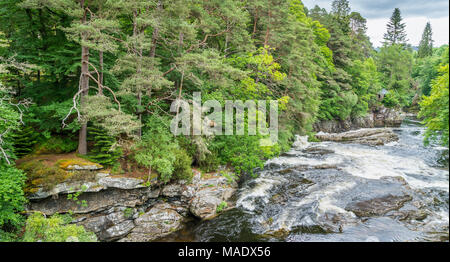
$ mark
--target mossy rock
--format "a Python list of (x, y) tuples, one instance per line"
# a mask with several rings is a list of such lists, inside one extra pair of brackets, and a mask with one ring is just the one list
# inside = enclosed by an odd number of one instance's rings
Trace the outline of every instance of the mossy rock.
[(98, 170), (103, 168), (103, 166), (97, 163), (82, 159), (62, 159), (57, 162), (57, 164), (61, 169), (68, 170)]
[(25, 162), (19, 165), (18, 168), (23, 170), (27, 174), (26, 191), (31, 193), (36, 191), (40, 188), (46, 189), (46, 190), (50, 189), (56, 185), (65, 181), (70, 178), (73, 174), (62, 169), (56, 166), (49, 166), (45, 164), (42, 160), (30, 160), (32, 161)]

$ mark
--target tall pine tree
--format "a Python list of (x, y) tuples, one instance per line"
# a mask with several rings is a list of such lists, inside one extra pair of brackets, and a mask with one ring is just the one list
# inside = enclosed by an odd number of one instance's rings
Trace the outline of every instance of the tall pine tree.
[(419, 58), (423, 58), (429, 56), (431, 56), (433, 52), (433, 45), (432, 34), (432, 30), (430, 22), (428, 22), (424, 30), (421, 41), (419, 46), (418, 55)]
[(385, 45), (391, 45), (398, 44), (405, 45), (407, 41), (407, 37), (405, 29), (406, 25), (405, 23), (402, 23), (403, 17), (402, 19), (401, 13), (399, 8), (395, 8), (391, 18), (387, 25), (387, 33), (384, 35)]

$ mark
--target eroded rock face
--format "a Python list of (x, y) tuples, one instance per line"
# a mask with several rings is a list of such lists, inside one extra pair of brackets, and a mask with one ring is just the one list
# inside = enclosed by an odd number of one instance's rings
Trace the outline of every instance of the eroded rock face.
[(322, 141), (344, 142), (349, 143), (356, 143), (370, 145), (383, 145), (390, 142), (398, 141), (398, 135), (394, 133), (391, 129), (381, 128), (379, 129), (363, 129), (345, 132), (343, 133), (325, 133), (321, 132), (316, 134), (316, 137)]
[(178, 230), (182, 228), (182, 223), (184, 218), (168, 203), (162, 203), (154, 206), (146, 213), (140, 216), (134, 220), (135, 226), (127, 237), (120, 240), (120, 242), (148, 242), (167, 235)]
[(353, 119), (349, 119), (342, 121), (333, 120), (325, 121), (321, 121), (314, 124), (314, 130), (318, 132), (335, 133), (346, 132), (352, 130), (363, 128), (391, 127), (399, 127), (405, 118), (406, 114), (400, 111), (393, 109), (382, 107), (376, 110), (363, 117), (358, 117)]
[[(185, 181), (181, 181), (163, 186), (143, 187), (143, 180), (123, 177), (112, 177), (108, 174), (97, 174), (94, 182), (89, 181), (68, 182), (56, 185), (52, 190), (39, 192), (30, 197), (30, 202), (27, 210), (38, 210), (47, 215), (71, 212), (75, 215), (73, 223), (82, 225), (88, 230), (94, 232), (100, 241), (151, 241), (169, 234), (183, 227), (186, 218), (193, 216), (203, 219), (213, 217), (216, 213), (217, 206), (224, 201), (229, 200), (237, 187), (237, 183), (228, 181), (225, 177), (212, 175), (208, 178), (202, 178), (200, 172), (196, 172), (190, 184)], [(68, 198), (67, 194), (79, 192), (83, 188), (77, 202)]]
[(76, 214), (84, 214), (104, 211), (112, 207), (128, 207), (132, 208), (143, 204), (148, 200), (148, 196), (152, 190), (151, 188), (144, 188), (142, 189), (134, 189), (130, 190), (114, 189), (103, 190), (99, 192), (82, 193), (78, 198), (80, 202), (85, 201), (87, 206), (82, 205), (72, 200), (67, 198), (67, 195), (59, 195), (56, 197), (47, 198), (40, 201), (31, 201), (28, 206), (28, 210), (39, 210), (47, 215), (51, 215), (57, 213), (66, 213), (70, 211)]
[(102, 173), (97, 173), (95, 177), (94, 181), (69, 181), (58, 184), (49, 190), (45, 190), (41, 188), (35, 193), (28, 196), (28, 198), (33, 200), (44, 199), (50, 196), (55, 196), (63, 194), (68, 194), (82, 191), (83, 193), (98, 192), (109, 188), (122, 189), (135, 189), (142, 188), (146, 187), (142, 184), (145, 182), (141, 179), (121, 177), (110, 177), (110, 174)]

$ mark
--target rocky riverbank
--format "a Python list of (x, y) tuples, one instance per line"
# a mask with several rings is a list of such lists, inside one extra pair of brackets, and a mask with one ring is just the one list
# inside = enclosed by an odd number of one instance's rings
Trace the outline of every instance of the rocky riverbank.
[[(189, 231), (168, 240), (207, 241), (289, 241), (297, 242), (312, 241), (316, 242), (393, 241), (448, 241), (448, 168), (443, 168), (438, 161), (442, 148), (423, 145), (424, 127), (413, 121), (405, 121), (400, 128), (388, 129), (364, 129), (337, 134), (326, 134), (330, 141), (318, 142), (308, 142), (306, 137), (297, 137), (292, 149), (277, 158), (267, 161), (263, 169), (258, 172), (256, 177), (243, 181), (236, 196), (236, 207), (207, 222), (203, 222), (189, 227)], [(392, 139), (396, 143), (388, 143)]]
[(72, 213), (76, 224), (82, 225), (88, 230), (96, 233), (99, 240), (104, 241), (125, 241), (129, 242), (142, 241), (152, 241), (183, 228), (184, 223), (192, 219), (206, 220), (214, 217), (217, 213), (217, 207), (225, 202), (229, 206), (233, 205), (229, 201), (238, 186), (235, 182), (219, 174), (214, 174), (203, 177), (200, 172), (194, 171), (194, 177), (191, 183), (183, 181), (166, 185), (158, 185), (146, 186), (143, 180), (134, 178), (118, 177), (103, 173), (97, 173), (94, 181), (85, 182), (81, 181), (60, 183), (47, 191), (41, 189), (37, 192), (29, 196), (30, 202), (28, 206), (28, 211), (39, 211), (47, 215), (52, 215), (56, 213)]
[(406, 116), (404, 112), (394, 109), (382, 107), (374, 110), (370, 113), (364, 117), (352, 118), (342, 121), (333, 120), (325, 121), (321, 121), (314, 124), (314, 129), (317, 133), (321, 131), (327, 133), (339, 133), (362, 128), (394, 127), (399, 127), (402, 123)]

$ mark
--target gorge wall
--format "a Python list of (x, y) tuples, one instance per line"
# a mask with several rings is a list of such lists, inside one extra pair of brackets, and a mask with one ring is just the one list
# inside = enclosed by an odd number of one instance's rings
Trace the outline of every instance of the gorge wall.
[(382, 107), (372, 111), (363, 117), (352, 118), (345, 120), (337, 121), (339, 120), (334, 120), (322, 121), (315, 123), (313, 127), (316, 132), (335, 133), (339, 133), (362, 128), (389, 127), (399, 127), (407, 115), (401, 111), (394, 109)]
[[(165, 185), (158, 185), (146, 186), (141, 179), (122, 177), (114, 177), (109, 174), (97, 173), (95, 182), (80, 181), (73, 183), (68, 182), (59, 184), (49, 191), (40, 190), (29, 197), (28, 211), (38, 211), (46, 215), (52, 215), (56, 213), (71, 213), (75, 219), (71, 222), (83, 226), (88, 230), (94, 232), (100, 241), (112, 241), (135, 242), (151, 241), (167, 235), (180, 229), (191, 219), (208, 219), (214, 217), (218, 212), (218, 206), (223, 205), (228, 201), (235, 191), (237, 184), (233, 181), (219, 174), (209, 174), (203, 178), (200, 172), (194, 170), (194, 177), (191, 183), (182, 181)], [(81, 192), (77, 197), (76, 201), (67, 195)]]

